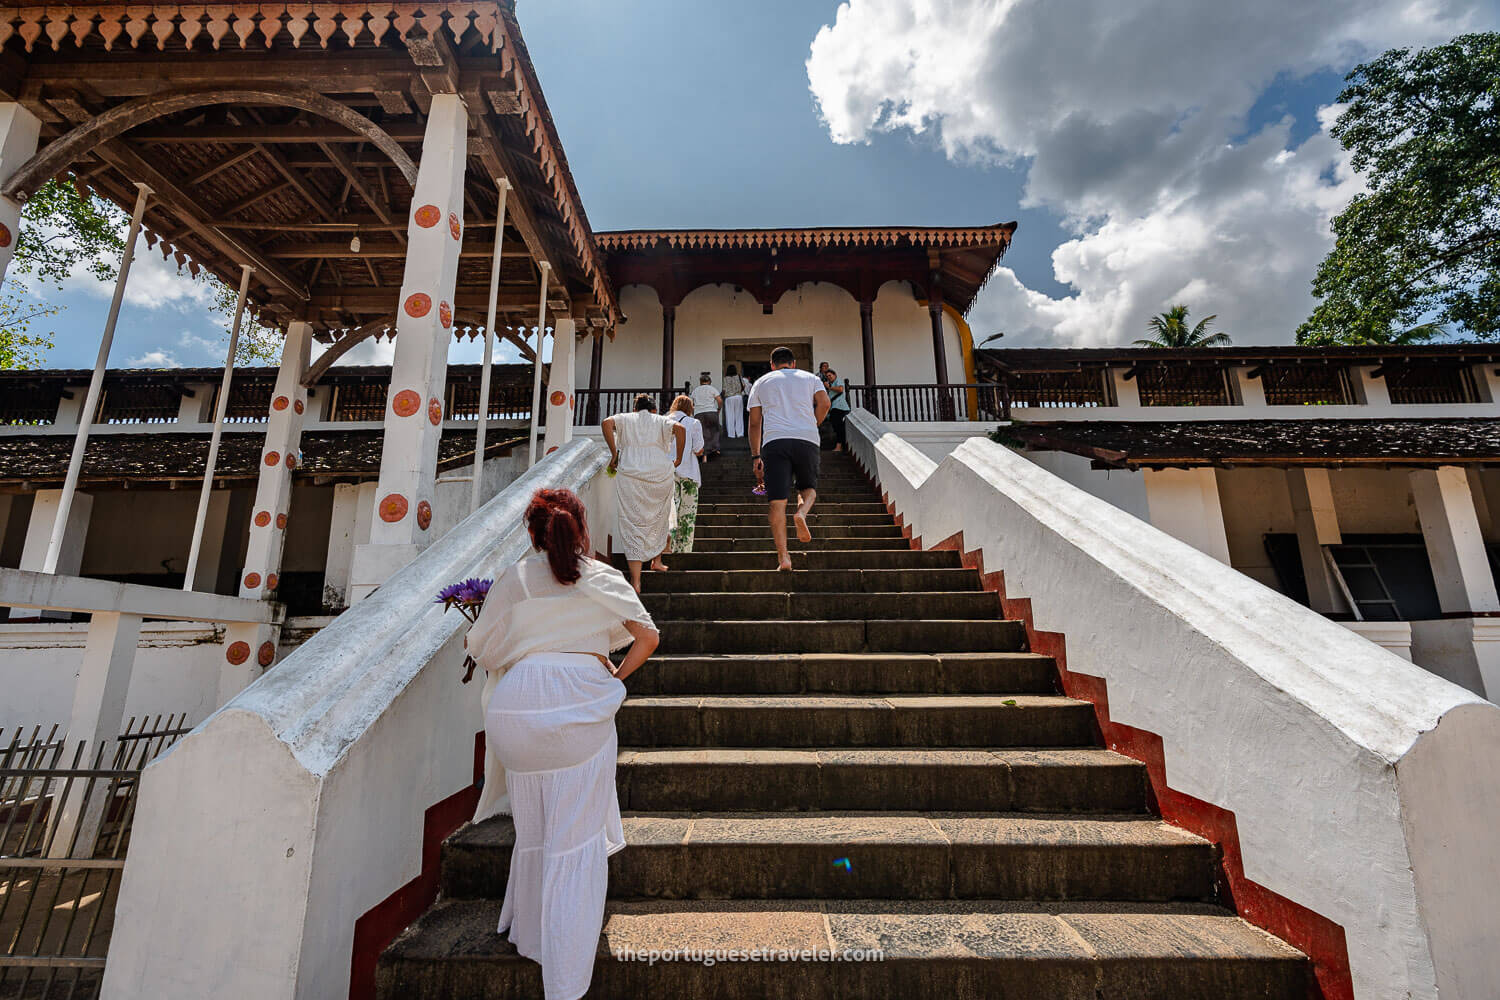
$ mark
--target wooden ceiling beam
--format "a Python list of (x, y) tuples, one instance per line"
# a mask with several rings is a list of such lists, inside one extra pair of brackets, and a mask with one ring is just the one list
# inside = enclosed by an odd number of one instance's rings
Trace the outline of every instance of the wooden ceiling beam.
[(224, 208), (223, 214), (233, 216), (267, 198), (284, 191), (291, 187), (291, 183), (287, 179), (272, 184), (237, 201)]
[(115, 138), (96, 148), (96, 153), (123, 173), (127, 178), (144, 182), (154, 189), (156, 198), (207, 243), (237, 263), (249, 264), (256, 268), (256, 276), (265, 286), (278, 288), (295, 299), (305, 302), (309, 293), (299, 282), (279, 265), (263, 256), (246, 243), (212, 226), (205, 221), (207, 214), (197, 207), (189, 193), (183, 190), (179, 183), (149, 163), (123, 142)]
[[(352, 188), (381, 221), (384, 225), (394, 226), (396, 221), (385, 201), (376, 195), (346, 155), (333, 144), (320, 144), (320, 148), (337, 169), (344, 175)], [(404, 228), (395, 232), (395, 238), (403, 247), (407, 241)]]
[[(268, 258), (280, 260), (347, 259), (404, 259), (408, 250), (401, 244), (375, 243), (362, 238), (360, 251), (350, 251), (348, 242), (324, 242), (287, 245), (265, 252)], [(470, 259), (491, 259), (492, 248), (482, 246), (476, 241), (462, 248), (459, 256)], [(522, 250), (502, 251), (502, 259), (531, 259), (529, 252)]]
[(236, 165), (256, 155), (256, 149), (252, 148), (240, 151), (219, 162), (204, 169), (184, 180), (185, 186), (192, 188), (210, 179), (219, 173)]
[[(174, 124), (140, 126), (129, 133), (130, 141), (138, 143), (247, 144), (271, 143), (286, 144), (357, 143), (369, 142), (368, 137), (346, 129), (333, 122), (319, 118), (307, 125), (186, 126)], [(394, 122), (382, 127), (393, 139), (402, 143), (420, 143), (425, 135), (421, 123)]]
[[(393, 301), (400, 295), (398, 286), (393, 285), (383, 288), (343, 288), (317, 285), (309, 291), (308, 303), (311, 308), (334, 310), (341, 309), (366, 312), (376, 309), (390, 311)], [(497, 308), (514, 312), (535, 311), (538, 291), (531, 283), (501, 285)], [(455, 309), (482, 310), (488, 305), (488, 285), (459, 286), (456, 293)]]

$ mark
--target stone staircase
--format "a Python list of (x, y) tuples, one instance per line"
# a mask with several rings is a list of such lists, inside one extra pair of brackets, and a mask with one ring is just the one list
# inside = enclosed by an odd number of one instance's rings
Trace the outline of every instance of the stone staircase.
[[(1216, 897), (1216, 847), (1151, 815), (1144, 767), (1100, 747), (1092, 706), (1060, 696), (1054, 661), (1026, 651), (1026, 636), (953, 552), (913, 552), (853, 462), (827, 453), (812, 544), (793, 543), (795, 573), (778, 574), (763, 513), (742, 460), (707, 465), (695, 552), (668, 557), (672, 572), (646, 576), (646, 602), (664, 633), (660, 655), (627, 682), (631, 695), (619, 713), (619, 791), (629, 848), (611, 859), (609, 907), (591, 997), (830, 998), (834, 997), (971, 998), (1302, 998), (1310, 992), (1309, 966), (1303, 955), (1234, 916)], [(507, 818), (459, 829), (443, 846), (440, 901), (385, 952), (377, 976), (383, 999), (541, 997), (540, 970), (495, 933), (513, 836)], [(627, 961), (616, 954), (654, 949), (729, 951), (882, 949), (882, 961)]]

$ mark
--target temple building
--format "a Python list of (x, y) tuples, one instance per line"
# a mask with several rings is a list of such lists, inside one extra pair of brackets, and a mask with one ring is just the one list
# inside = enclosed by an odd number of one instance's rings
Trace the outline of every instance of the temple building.
[[(599, 424), (644, 392), (662, 401), (729, 369), (759, 378), (779, 345), (810, 370), (827, 362), (851, 401), (846, 453), (828, 454), (812, 534), (780, 573), (740, 440), (706, 466), (696, 548), (647, 578), (641, 595), (665, 639), (617, 715), (627, 850), (615, 860), (594, 983), (601, 996), (847, 996), (1175, 996), (1407, 1000), (1500, 995), (1496, 766), (1500, 759), (1500, 351), (1481, 344), (1355, 348), (1009, 349), (966, 317), (1018, 234), (1016, 222), (819, 228), (594, 231), (509, 0), (355, 3), (0, 5), (0, 279), (11, 262), (23, 203), (55, 180), (131, 213), (127, 244), (94, 369), (0, 371), (0, 942), (0, 997), (404, 999), (541, 995), (537, 968), (494, 932), (515, 832), (507, 815), (470, 823), (483, 779), (478, 685), (464, 680), (466, 621), (433, 599), (449, 583), (498, 575), (531, 549), (520, 516), (536, 488), (570, 488), (585, 503), (594, 557), (617, 562), (615, 486)], [(239, 291), (223, 368), (112, 368), (110, 348), (139, 245)], [(640, 962), (633, 950), (766, 948), (837, 953), (832, 962)], [(279, 331), (279, 364), (235, 368), (235, 345), (248, 321)], [(395, 344), (391, 365), (347, 363), (371, 340)], [(448, 363), (459, 340), (483, 340), (483, 364)]]

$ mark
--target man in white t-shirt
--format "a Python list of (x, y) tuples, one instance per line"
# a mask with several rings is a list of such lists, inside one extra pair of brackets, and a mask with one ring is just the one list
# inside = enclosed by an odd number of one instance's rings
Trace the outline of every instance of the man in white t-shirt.
[(712, 375), (705, 371), (700, 377), (700, 385), (690, 394), (694, 405), (694, 415), (703, 428), (706, 457), (710, 459), (720, 454), (720, 433), (719, 411), (723, 401), (721, 396), (712, 383)]
[(757, 476), (763, 475), (769, 504), (769, 521), (779, 560), (778, 570), (792, 570), (787, 541), (786, 508), (794, 483), (800, 500), (794, 516), (799, 540), (805, 543), (812, 539), (806, 519), (815, 502), (820, 456), (818, 426), (830, 410), (830, 400), (822, 381), (814, 374), (798, 370), (792, 350), (778, 346), (770, 357), (772, 371), (754, 382), (748, 398), (750, 450)]

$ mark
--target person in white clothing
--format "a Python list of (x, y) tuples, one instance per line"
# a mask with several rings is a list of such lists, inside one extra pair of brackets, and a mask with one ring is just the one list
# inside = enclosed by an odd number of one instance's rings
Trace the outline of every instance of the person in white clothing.
[(721, 387), (724, 410), (725, 435), (731, 439), (745, 436), (744, 412), (745, 396), (749, 390), (749, 382), (738, 373), (737, 365), (728, 365)]
[[(541, 964), (545, 1000), (577, 1000), (589, 990), (604, 915), (609, 856), (625, 846), (616, 786), (617, 734), (614, 716), (627, 694), (621, 680), (644, 664), (659, 644), (658, 630), (638, 597), (616, 568), (592, 559), (584, 506), (569, 490), (539, 490), (524, 515), (535, 551), (498, 576), (466, 641), (471, 654), (485, 672), (486, 778), (474, 822), (509, 811), (516, 831), (510, 869), (497, 930), (508, 935), (520, 954)], [(631, 646), (619, 668), (613, 668), (608, 653)]]
[(690, 554), (693, 550), (698, 504), (698, 496), (702, 481), (698, 459), (704, 456), (704, 439), (702, 426), (693, 415), (694, 405), (690, 396), (682, 395), (675, 398), (668, 413), (668, 418), (674, 420), (686, 430), (686, 446), (683, 459), (676, 471), (675, 519), (670, 535), (670, 551)]
[(711, 374), (705, 371), (700, 377), (700, 385), (693, 390), (691, 397), (694, 405), (694, 416), (703, 425), (706, 457), (710, 460), (720, 454), (720, 434), (719, 409), (724, 400), (713, 386)]
[(749, 395), (749, 434), (753, 468), (758, 478), (763, 476), (769, 507), (768, 518), (779, 559), (778, 570), (792, 570), (787, 541), (786, 506), (794, 484), (800, 501), (793, 517), (799, 540), (805, 543), (812, 539), (807, 520), (815, 502), (820, 455), (819, 425), (830, 410), (830, 399), (820, 377), (797, 369), (794, 352), (785, 347), (777, 347), (770, 357), (772, 371), (754, 382)]
[(612, 415), (601, 422), (601, 432), (611, 452), (609, 472), (616, 475), (617, 525), (634, 589), (640, 593), (642, 564), (649, 560), (654, 571), (668, 570), (661, 558), (667, 547), (671, 525), (671, 506), (675, 491), (675, 467), (682, 462), (686, 443), (685, 428), (657, 413), (654, 397), (645, 393), (637, 395), (634, 412)]

